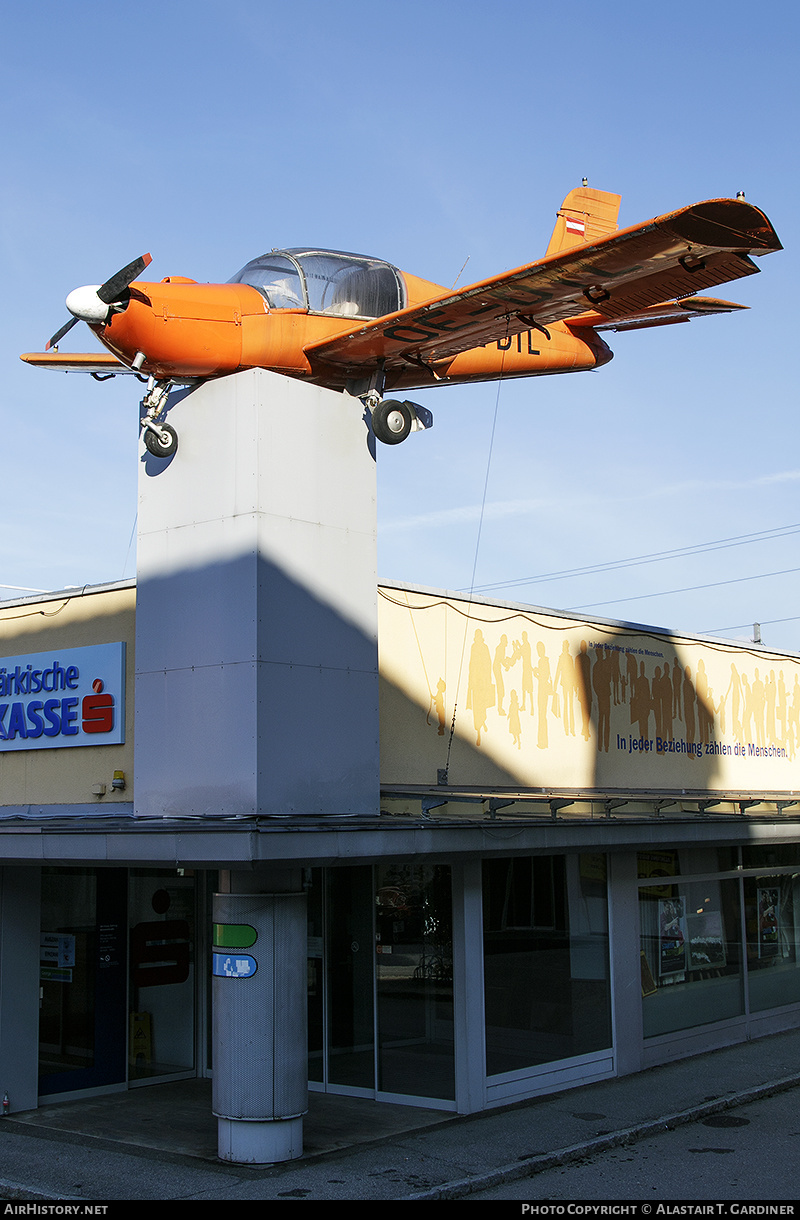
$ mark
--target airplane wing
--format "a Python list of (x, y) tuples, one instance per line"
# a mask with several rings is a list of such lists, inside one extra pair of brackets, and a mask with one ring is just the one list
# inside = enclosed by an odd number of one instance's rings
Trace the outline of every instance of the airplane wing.
[[(75, 372), (90, 374), (99, 380), (119, 375), (137, 376), (141, 381), (146, 381), (147, 377), (136, 370), (124, 364), (109, 352), (79, 353), (61, 353), (54, 349), (49, 351), (24, 353), (19, 358), (33, 366), (66, 373)], [(194, 377), (178, 377), (171, 379), (177, 384), (190, 385), (202, 379)]]
[(46, 368), (56, 371), (88, 373), (99, 376), (112, 376), (120, 374), (137, 375), (135, 370), (125, 365), (110, 353), (60, 353), (55, 350), (44, 352), (23, 353), (20, 358), (35, 367)]
[(765, 213), (741, 200), (719, 199), (702, 202), (615, 233), (596, 242), (571, 249), (373, 321), (304, 348), (314, 369), (334, 366), (357, 378), (383, 361), (386, 369), (406, 367), (408, 362), (435, 362), (517, 332), (595, 312), (599, 324), (621, 325), (623, 320), (656, 306), (759, 271), (748, 255), (761, 255), (783, 248)]

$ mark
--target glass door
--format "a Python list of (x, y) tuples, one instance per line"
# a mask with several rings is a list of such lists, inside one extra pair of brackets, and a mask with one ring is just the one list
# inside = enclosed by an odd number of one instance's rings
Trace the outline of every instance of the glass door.
[(157, 1078), (195, 1074), (195, 879), (193, 874), (173, 870), (131, 869), (129, 877), (130, 963), (129, 1022), (129, 1079), (131, 1084), (150, 1082)]
[(376, 867), (376, 971), (378, 1047), (378, 1092), (399, 1096), (448, 1100), (455, 1099), (454, 1017), (451, 871), (448, 865), (392, 863)]
[(125, 1082), (126, 948), (126, 869), (44, 868), (42, 878), (40, 960), (39, 1096), (100, 1087)]
[(372, 947), (374, 934), (373, 921), (372, 870), (370, 866), (328, 870), (326, 891), (327, 961), (327, 1083), (355, 1090), (373, 1092), (375, 1071), (374, 1054), (374, 1013)]
[(378, 1093), (407, 1098), (454, 1100), (455, 1092), (451, 870), (448, 866), (403, 864), (312, 869), (308, 900), (308, 980), (309, 1080), (332, 1092), (373, 1097)]

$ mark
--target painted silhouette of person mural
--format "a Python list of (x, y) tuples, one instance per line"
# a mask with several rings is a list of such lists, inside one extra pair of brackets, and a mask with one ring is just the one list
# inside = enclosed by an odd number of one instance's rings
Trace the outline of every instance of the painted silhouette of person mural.
[(561, 690), (561, 713), (565, 735), (575, 736), (574, 715), (574, 698), (576, 691), (576, 681), (575, 662), (570, 652), (569, 640), (564, 640), (557, 664), (554, 679), (554, 691)]
[(586, 640), (581, 640), (578, 654), (575, 659), (576, 689), (581, 715), (581, 734), (587, 742), (590, 738), (590, 727), (592, 703), (591, 661)]
[(727, 705), (729, 695), (730, 697), (731, 719), (731, 726), (734, 737), (738, 740), (742, 737), (743, 729), (741, 719), (741, 711), (743, 700), (743, 689), (740, 675), (735, 664), (731, 663), (731, 679), (724, 697)]
[(548, 748), (547, 706), (548, 700), (553, 692), (553, 687), (549, 660), (546, 655), (544, 643), (540, 641), (537, 645), (537, 664), (532, 672), (537, 680), (537, 701), (538, 723), (537, 746), (541, 748)]
[(467, 709), (472, 710), (477, 746), (481, 745), (481, 733), (489, 730), (486, 721), (488, 709), (495, 705), (495, 692), (492, 680), (492, 660), (481, 630), (476, 630), (470, 656), (468, 679)]
[(673, 720), (683, 721), (683, 668), (680, 659), (676, 656), (673, 662), (672, 678), (673, 698)]
[(495, 651), (492, 670), (494, 679), (496, 694), (496, 703), (498, 714), (502, 716), (506, 715), (503, 703), (505, 692), (504, 676), (503, 671), (508, 669), (513, 660), (505, 655), (508, 644), (507, 636), (503, 634)]
[(510, 694), (510, 703), (508, 717), (508, 730), (517, 749), (521, 749), (521, 725), (519, 699), (516, 690), (512, 690)]
[[(683, 688), (683, 712), (686, 740), (689, 745), (694, 745), (696, 734), (695, 703), (696, 699), (695, 688), (692, 681), (691, 668), (688, 664), (684, 669)], [(691, 752), (690, 757), (694, 756)]]
[(595, 650), (596, 656), (592, 671), (592, 685), (598, 704), (597, 732), (598, 736), (598, 750), (607, 752), (609, 748), (611, 704), (611, 677), (607, 659), (602, 648), (598, 646)]

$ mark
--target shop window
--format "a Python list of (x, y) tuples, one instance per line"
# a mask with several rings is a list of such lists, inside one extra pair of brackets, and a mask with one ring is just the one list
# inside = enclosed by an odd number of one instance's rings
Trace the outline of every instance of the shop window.
[(738, 867), (738, 848), (729, 846), (716, 846), (708, 844), (703, 846), (677, 849), (653, 849), (637, 853), (637, 875), (640, 880), (705, 873), (732, 871)]
[(378, 1090), (389, 1093), (452, 1100), (455, 1096), (451, 869), (443, 865), (391, 863), (376, 867), (376, 979), (378, 1014)]
[(800, 843), (787, 843), (789, 844), (745, 845), (742, 849), (742, 865), (744, 869), (756, 868), (765, 869), (796, 865), (800, 864)]
[(641, 888), (639, 894), (641, 943), (640, 950), (644, 1036), (648, 1037), (697, 1026), (737, 1016), (743, 1012), (743, 1001), (739, 889), (739, 880), (713, 879), (681, 882)]
[(749, 999), (751, 1011), (760, 1011), (800, 1001), (800, 874), (779, 874), (744, 878), (744, 891)]
[(604, 855), (568, 856), (487, 859), (483, 865), (486, 1073), (491, 1076), (576, 1056), (611, 1047), (607, 893)]

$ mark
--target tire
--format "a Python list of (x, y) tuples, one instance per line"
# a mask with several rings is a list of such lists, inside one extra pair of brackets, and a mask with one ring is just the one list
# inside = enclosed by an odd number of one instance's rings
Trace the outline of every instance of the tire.
[(413, 418), (412, 411), (405, 402), (390, 399), (381, 401), (373, 412), (372, 417), (373, 432), (378, 440), (385, 444), (392, 445), (398, 444), (405, 440), (411, 432), (413, 424)]
[(168, 434), (168, 439), (165, 443), (161, 436), (150, 428), (145, 429), (144, 439), (145, 447), (153, 456), (165, 458), (171, 456), (176, 452), (178, 445), (178, 439), (177, 434), (171, 426), (166, 424), (160, 424), (159, 427), (162, 433)]

